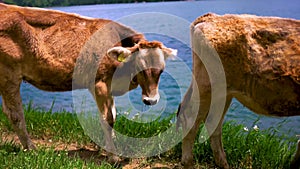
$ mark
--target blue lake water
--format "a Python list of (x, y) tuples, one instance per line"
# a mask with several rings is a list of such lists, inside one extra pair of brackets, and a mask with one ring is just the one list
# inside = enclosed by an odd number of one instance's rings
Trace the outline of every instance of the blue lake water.
[[(191, 51), (189, 47), (189, 24), (199, 16), (209, 12), (220, 14), (232, 13), (235, 14), (252, 14), (264, 16), (276, 16), (300, 19), (300, 0), (294, 0), (287, 1), (283, 0), (278, 1), (274, 0), (256, 0), (248, 1), (244, 0), (236, 1), (224, 0), (220, 1), (216, 0), (210, 1), (171, 2), (149, 3), (122, 4), (95, 5), (64, 7), (53, 7), (52, 9), (68, 12), (76, 13), (84, 16), (110, 19), (118, 21), (146, 34), (147, 39), (162, 41), (166, 46), (178, 49), (178, 59), (173, 61), (168, 61), (167, 66), (168, 70), (162, 75), (160, 85), (160, 92), (162, 96), (161, 103), (157, 108), (153, 107), (145, 107), (141, 102), (141, 90), (137, 89), (131, 92), (124, 97), (117, 98), (116, 103), (119, 115), (127, 111), (128, 104), (124, 107), (124, 100), (128, 100), (137, 112), (145, 112), (140, 114), (141, 116), (154, 115), (165, 116), (175, 111), (185, 91), (188, 87), (190, 82), (189, 68), (191, 67)], [(282, 133), (288, 133), (293, 137), (297, 134), (300, 134), (300, 117), (278, 118), (272, 117), (259, 116), (253, 113), (235, 100), (234, 100), (226, 116), (226, 120), (234, 120), (240, 123), (244, 124), (250, 128), (254, 122), (262, 129), (273, 127), (283, 124), (278, 130)], [(28, 84), (23, 83), (21, 88), (23, 103), (26, 104), (32, 101), (34, 106), (47, 110), (53, 105), (53, 111), (66, 110), (72, 112), (74, 105), (72, 96), (72, 92), (46, 92), (39, 90)], [(93, 105), (91, 97), (88, 101)], [(183, 88), (182, 92), (178, 87)], [(131, 114), (134, 116), (135, 112)]]

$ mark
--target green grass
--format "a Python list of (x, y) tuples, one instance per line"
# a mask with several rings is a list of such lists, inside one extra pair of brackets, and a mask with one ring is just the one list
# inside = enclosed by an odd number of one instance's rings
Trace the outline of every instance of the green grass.
[[(262, 131), (253, 129), (246, 129), (243, 125), (239, 125), (232, 121), (230, 122), (226, 122), (223, 127), (223, 141), (224, 147), (227, 157), (229, 163), (232, 168), (256, 168), (260, 169), (281, 168), (289, 168), (291, 158), (296, 149), (295, 144), (297, 141), (297, 137), (293, 138), (285, 136), (279, 136), (276, 130), (266, 130)], [(198, 163), (209, 163), (213, 161), (213, 157), (212, 152), (209, 146), (209, 142), (201, 143), (200, 144), (199, 140), (195, 143), (194, 154)]]
[[(50, 137), (54, 141), (60, 141), (69, 143), (74, 142), (85, 143), (90, 142), (90, 138), (85, 135), (76, 116), (76, 114), (72, 114), (67, 112), (53, 113), (36, 109), (29, 108), (25, 108), (25, 117), (28, 131), (33, 138), (41, 138), (41, 137), (45, 138)], [(12, 128), (7, 119), (4, 115), (1, 109), (0, 120), (0, 131), (4, 129), (5, 130), (12, 131)]]
[[(232, 168), (288, 168), (290, 161), (295, 150), (295, 145), (297, 138), (285, 138), (278, 136), (275, 129), (272, 129), (264, 131), (251, 129), (245, 131), (244, 126), (236, 124), (233, 122), (225, 122), (223, 129), (223, 141), (225, 150), (227, 154), (227, 159)], [(39, 147), (38, 151), (25, 151), (17, 144), (9, 142), (4, 142), (0, 140), (0, 168), (120, 168), (123, 166), (106, 163), (105, 159), (101, 160), (97, 156), (87, 160), (76, 156), (70, 157), (67, 150), (54, 151), (53, 147)], [(91, 139), (85, 135), (76, 115), (67, 112), (53, 113), (31, 108), (30, 105), (25, 108), (25, 115), (28, 130), (32, 138), (37, 139), (51, 139), (53, 143), (60, 142), (67, 144), (74, 143), (81, 145), (91, 144)], [(150, 123), (139, 123), (128, 120), (124, 116), (120, 116), (115, 125), (115, 129), (121, 133), (130, 136), (147, 138), (148, 137), (160, 135), (161, 132), (167, 130), (170, 126), (170, 119), (174, 118), (172, 116), (163, 120), (155, 120)], [(195, 143), (194, 154), (196, 165), (206, 168), (214, 168), (213, 156), (208, 141), (201, 143), (198, 138)], [(155, 157), (150, 157), (143, 161), (143, 166), (151, 165), (154, 162), (160, 161), (167, 164), (175, 163), (179, 164), (181, 155), (181, 142), (169, 151)], [(0, 133), (13, 133), (12, 129), (6, 118), (0, 108)], [(98, 160), (92, 159), (97, 157)], [(126, 163), (130, 163), (129, 159)]]
[(53, 150), (40, 149), (37, 151), (24, 151), (14, 145), (10, 143), (4, 143), (0, 148), (0, 168), (25, 168), (32, 169), (63, 168), (106, 168), (113, 168), (113, 166), (108, 163), (104, 162), (102, 164), (98, 165), (92, 162), (87, 163), (79, 158), (71, 158), (68, 156), (68, 152), (64, 151), (56, 152)]

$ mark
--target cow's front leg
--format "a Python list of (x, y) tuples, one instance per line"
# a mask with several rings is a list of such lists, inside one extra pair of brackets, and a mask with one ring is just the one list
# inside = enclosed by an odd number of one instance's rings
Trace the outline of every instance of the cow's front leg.
[(178, 109), (178, 119), (177, 124), (179, 127), (179, 123), (182, 127), (183, 132), (182, 149), (182, 157), (181, 161), (184, 166), (184, 168), (193, 168), (193, 162), (194, 164), (192, 149), (193, 151), (194, 142), (197, 135), (197, 132), (199, 129), (200, 124), (203, 119), (203, 117), (199, 112), (198, 114), (199, 106), (199, 98), (195, 96), (195, 92), (193, 89), (193, 84), (191, 84), (179, 108)]
[(120, 159), (117, 155), (116, 157), (117, 152), (113, 141), (114, 132), (113, 131), (113, 126), (115, 121), (116, 115), (116, 110), (114, 105), (114, 101), (109, 89), (105, 83), (103, 82), (99, 82), (96, 84), (95, 93), (95, 97), (99, 111), (100, 111), (100, 120), (101, 126), (103, 130), (105, 141), (105, 149), (108, 153), (110, 162), (111, 161), (115, 161), (114, 162), (121, 160)]
[(182, 141), (182, 157), (181, 161), (184, 166), (184, 168), (193, 168), (194, 161), (193, 154), (193, 150), (194, 144), (200, 124), (201, 124), (201, 120), (198, 115), (196, 122), (194, 124), (190, 124), (193, 126), (187, 126), (184, 122), (183, 125), (183, 133), (187, 133), (186, 137), (185, 135)]

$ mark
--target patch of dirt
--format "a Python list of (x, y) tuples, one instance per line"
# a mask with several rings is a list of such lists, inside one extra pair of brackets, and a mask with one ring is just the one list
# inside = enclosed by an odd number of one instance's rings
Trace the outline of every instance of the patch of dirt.
[[(39, 138), (32, 138), (32, 140), (38, 148), (52, 148), (59, 153), (61, 151), (67, 151), (69, 158), (79, 158), (85, 161), (89, 162), (93, 162), (100, 165), (104, 161), (109, 162), (107, 152), (99, 148), (96, 144), (92, 143), (81, 145), (77, 143), (66, 143), (58, 141), (52, 141), (49, 137), (48, 139), (44, 138), (43, 139)], [(150, 160), (146, 158), (132, 159), (126, 158), (122, 158), (120, 162), (116, 163), (108, 162), (118, 168), (127, 169), (180, 169), (184, 167), (180, 163), (179, 159), (175, 161), (175, 160), (170, 161), (166, 156), (166, 158), (151, 157)], [(20, 145), (20, 142), (17, 136), (12, 132), (1, 132), (1, 138), (2, 142), (11, 142)]]

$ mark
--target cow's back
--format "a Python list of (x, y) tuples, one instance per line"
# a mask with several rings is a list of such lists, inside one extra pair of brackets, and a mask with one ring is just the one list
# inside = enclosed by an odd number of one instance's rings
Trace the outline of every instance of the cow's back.
[[(15, 26), (8, 28), (6, 26), (6, 30), (0, 30), (8, 33), (11, 39), (16, 38), (20, 39), (25, 37), (17, 37), (17, 35), (14, 37), (13, 33), (18, 34), (18, 36), (33, 36), (31, 37), (26, 37), (32, 41), (36, 41), (36, 43), (39, 43), (40, 50), (44, 50), (43, 47), (47, 48), (47, 53), (55, 57), (59, 57), (67, 55), (72, 56), (76, 53), (78, 53), (82, 46), (90, 36), (106, 24), (107, 24), (113, 21), (101, 19), (97, 19), (82, 17), (75, 14), (71, 14), (57, 11), (37, 8), (20, 7), (16, 6), (0, 4), (1, 22), (1, 27), (9, 22), (14, 22), (13, 25)], [(23, 30), (10, 30), (12, 29), (22, 22), (24, 23), (22, 27), (28, 26), (29, 28), (28, 32), (19, 32)], [(16, 29), (22, 29), (21, 27)], [(15, 43), (17, 43), (15, 39)], [(32, 49), (32, 51), (36, 49)]]
[[(15, 68), (21, 67), (19, 71), (22, 71), (22, 75), (23, 79), (36, 86), (41, 89), (53, 91), (62, 90), (72, 90), (72, 76), (77, 59), (80, 55), (87, 41), (97, 32), (97, 36), (92, 49), (96, 57), (103, 57), (107, 49), (117, 44), (122, 45), (120, 41), (138, 33), (125, 26), (109, 20), (89, 18), (73, 14), (52, 10), (0, 4), (0, 58), (0, 63), (9, 66), (13, 64)], [(87, 61), (84, 63), (95, 62), (90, 54), (85, 59), (94, 61)], [(134, 45), (134, 41), (126, 46)], [(143, 36), (138, 37), (143, 39)]]
[[(281, 19), (273, 17), (258, 17), (250, 15), (228, 15), (220, 16), (213, 14), (207, 14), (197, 19), (192, 25), (192, 38), (199, 36), (205, 37), (207, 41), (217, 52), (222, 62), (225, 71), (228, 89), (228, 93), (236, 97), (247, 106), (258, 113), (269, 114), (281, 116), (300, 115), (300, 41), (299, 37), (300, 33), (300, 21), (289, 19)], [(199, 64), (194, 66), (195, 73), (204, 66)], [(194, 63), (201, 63), (200, 59), (194, 55)], [(198, 83), (203, 83), (199, 78)], [(210, 56), (201, 56), (205, 58)], [(256, 102), (255, 104), (249, 102)]]

